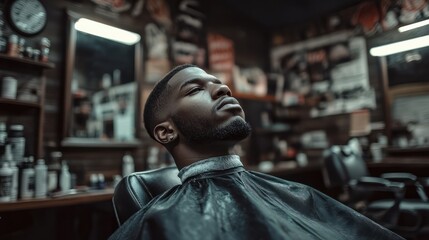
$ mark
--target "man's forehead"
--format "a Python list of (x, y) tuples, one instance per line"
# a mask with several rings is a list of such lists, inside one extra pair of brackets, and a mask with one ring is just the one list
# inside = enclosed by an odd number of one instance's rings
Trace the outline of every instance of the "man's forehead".
[(190, 80), (198, 78), (205, 79), (211, 79), (215, 78), (214, 76), (207, 73), (203, 70), (197, 67), (189, 67), (184, 69), (183, 69), (178, 72), (169, 80), (168, 85), (170, 87), (178, 87), (182, 84)]

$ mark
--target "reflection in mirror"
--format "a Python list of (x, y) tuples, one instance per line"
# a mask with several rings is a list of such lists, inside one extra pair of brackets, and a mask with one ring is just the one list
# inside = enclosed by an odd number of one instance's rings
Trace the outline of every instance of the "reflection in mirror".
[(386, 133), (388, 137), (390, 146), (396, 148), (405, 148), (414, 149), (418, 147), (428, 148), (429, 144), (429, 111), (427, 107), (429, 103), (429, 87), (428, 82), (429, 68), (427, 67), (429, 63), (429, 21), (425, 20), (424, 21), (402, 26), (395, 30), (389, 31), (369, 39), (370, 54), (375, 57), (379, 57), (383, 83), (385, 109), (386, 129)]
[(70, 20), (70, 26), (69, 52), (67, 68), (65, 130), (64, 128), (65, 138), (63, 143), (73, 143), (104, 142), (117, 143), (132, 142), (136, 140), (136, 124), (138, 120), (138, 87), (137, 70), (139, 62), (139, 55), (140, 35), (87, 19), (73, 16)]

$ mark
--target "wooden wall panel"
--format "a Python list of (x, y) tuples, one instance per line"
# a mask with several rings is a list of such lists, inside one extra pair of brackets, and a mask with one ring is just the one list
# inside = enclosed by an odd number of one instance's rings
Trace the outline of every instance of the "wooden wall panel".
[[(148, 138), (143, 128), (141, 129), (144, 137), (142, 145), (137, 148), (64, 148), (60, 146), (63, 117), (63, 104), (66, 54), (66, 43), (67, 29), (65, 9), (70, 8), (77, 12), (86, 13), (94, 12), (90, 1), (82, 1), (48, 0), (44, 2), (47, 6), (49, 21), (47, 27), (38, 37), (48, 37), (51, 41), (51, 52), (49, 58), (56, 65), (55, 69), (46, 71), (47, 82), (46, 87), (44, 138), (44, 155), (48, 162), (50, 151), (59, 150), (63, 152), (63, 158), (69, 163), (71, 171), (78, 175), (78, 183), (87, 183), (90, 173), (100, 172), (105, 174), (106, 179), (110, 181), (112, 176), (121, 173), (121, 156), (129, 150), (134, 157), (137, 172), (146, 168), (146, 149), (148, 145), (153, 145), (154, 141)], [(236, 47), (236, 62), (242, 66), (257, 66), (268, 68), (268, 37), (259, 26), (240, 18), (220, 2), (209, 3), (208, 10), (208, 30), (220, 33), (234, 40)], [(146, 12), (136, 18), (129, 17), (114, 19), (119, 25), (130, 26), (144, 36), (144, 26), (150, 20)], [(172, 7), (176, 1), (169, 1)], [(223, 14), (229, 10), (230, 14)]]

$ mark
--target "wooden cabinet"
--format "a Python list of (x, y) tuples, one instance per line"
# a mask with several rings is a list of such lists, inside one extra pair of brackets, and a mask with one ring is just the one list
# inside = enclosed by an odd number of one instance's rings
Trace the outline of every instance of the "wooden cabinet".
[[(0, 98), (0, 113), (1, 121), (5, 121), (8, 126), (12, 124), (22, 124), (24, 127), (24, 135), (26, 139), (26, 153), (37, 158), (43, 157), (43, 135), (44, 115), (45, 83), (44, 70), (54, 68), (54, 64), (35, 61), (23, 58), (9, 56), (4, 54), (0, 54), (0, 72), (1, 78), (7, 76), (11, 76), (17, 79), (17, 95), (16, 99)], [(25, 90), (32, 93), (24, 93)]]

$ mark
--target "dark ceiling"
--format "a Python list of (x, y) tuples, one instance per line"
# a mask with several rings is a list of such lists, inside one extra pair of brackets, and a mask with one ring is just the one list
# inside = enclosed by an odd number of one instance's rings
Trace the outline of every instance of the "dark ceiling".
[(318, 17), (320, 17), (334, 12), (351, 6), (361, 1), (362, 0), (226, 0), (225, 3), (235, 10), (243, 15), (248, 17), (261, 24), (263, 27), (274, 28), (284, 27), (293, 24), (302, 23)]

